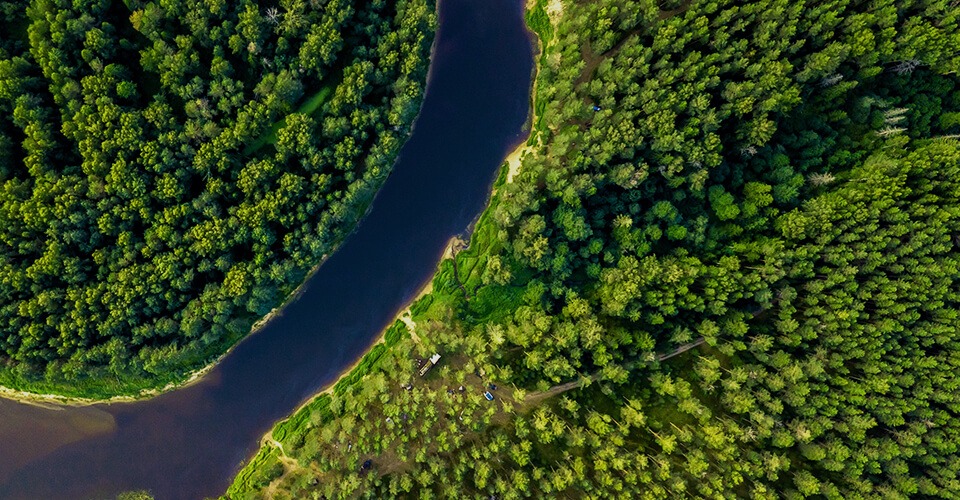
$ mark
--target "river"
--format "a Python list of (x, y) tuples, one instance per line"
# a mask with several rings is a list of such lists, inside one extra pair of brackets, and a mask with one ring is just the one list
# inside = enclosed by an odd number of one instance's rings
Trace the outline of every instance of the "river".
[(307, 283), (304, 293), (261, 331), (247, 339), (198, 383), (146, 401), (75, 408), (43, 408), (0, 399), (0, 498), (111, 498), (121, 490), (148, 489), (159, 499), (195, 499), (222, 494), (242, 464), (257, 450), (259, 438), (276, 422), (338, 376), (364, 352), (395, 315), (431, 277), (449, 237), (462, 232), (483, 209), (499, 165), (508, 151), (524, 139), (533, 61), (532, 41), (524, 25), (522, 0), (440, 0), (440, 23), (424, 102), (412, 135), (402, 150), (396, 166), (358, 228)]

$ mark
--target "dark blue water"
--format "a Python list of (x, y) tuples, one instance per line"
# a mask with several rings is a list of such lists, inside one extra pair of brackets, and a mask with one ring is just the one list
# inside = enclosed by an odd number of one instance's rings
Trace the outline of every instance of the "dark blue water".
[(498, 168), (508, 150), (524, 138), (532, 63), (531, 41), (523, 23), (522, 0), (441, 0), (440, 23), (426, 96), (412, 135), (392, 173), (359, 228), (309, 281), (305, 293), (265, 328), (239, 345), (210, 375), (197, 384), (144, 402), (52, 411), (6, 401), (0, 402), (0, 498), (72, 498), (107, 497), (128, 489), (148, 489), (160, 499), (197, 498), (222, 494), (245, 459), (256, 451), (259, 438), (276, 422), (350, 366), (430, 277), (449, 237), (463, 231), (483, 207)]

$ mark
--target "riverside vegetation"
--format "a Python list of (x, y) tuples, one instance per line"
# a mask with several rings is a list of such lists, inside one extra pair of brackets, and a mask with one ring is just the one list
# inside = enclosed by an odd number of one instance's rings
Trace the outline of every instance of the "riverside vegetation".
[(205, 0), (31, 0), (0, 3), (0, 385), (31, 391), (91, 397), (131, 394), (179, 380), (216, 357), (248, 333), (255, 321), (277, 307), (353, 227), (388, 174), (421, 103), (436, 19), (433, 4), (424, 0), (282, 0), (276, 2)]
[[(344, 383), (279, 424), (227, 493), (228, 498), (419, 497), (850, 498), (957, 497), (960, 493), (960, 117), (960, 8), (948, 1), (802, 2), (760, 1), (538, 0), (528, 5), (528, 23), (541, 39), (532, 134), (518, 173), (507, 183), (505, 170), (466, 250), (441, 263), (432, 293), (412, 305), (412, 316)], [(440, 366), (420, 378), (415, 359), (441, 353)]]

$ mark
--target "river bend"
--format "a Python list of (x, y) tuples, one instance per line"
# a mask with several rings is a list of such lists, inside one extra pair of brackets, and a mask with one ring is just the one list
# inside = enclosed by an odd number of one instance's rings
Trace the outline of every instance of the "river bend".
[(199, 383), (143, 402), (47, 409), (0, 399), (0, 498), (108, 498), (123, 490), (148, 489), (159, 499), (194, 499), (222, 494), (243, 462), (256, 451), (260, 436), (355, 361), (431, 275), (449, 237), (463, 231), (485, 206), (493, 179), (506, 153), (524, 139), (534, 52), (524, 23), (522, 0), (440, 0), (440, 21), (425, 99), (411, 137), (403, 147), (398, 162), (360, 226), (307, 283), (304, 293), (261, 331), (246, 339)]

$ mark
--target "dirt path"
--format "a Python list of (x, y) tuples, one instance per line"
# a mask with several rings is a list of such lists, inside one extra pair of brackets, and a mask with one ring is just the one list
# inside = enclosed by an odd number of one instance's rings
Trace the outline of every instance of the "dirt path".
[(456, 257), (459, 252), (466, 246), (461, 240), (458, 240), (454, 243), (452, 259), (455, 280), (458, 286), (462, 291), (466, 301), (470, 301), (470, 297), (466, 288), (461, 280)]
[(269, 445), (278, 449), (279, 453), (277, 458), (283, 467), (283, 473), (278, 477), (270, 482), (263, 492), (263, 498), (274, 498), (279, 487), (283, 480), (291, 474), (305, 470), (309, 470), (314, 477), (318, 477), (323, 473), (311, 462), (308, 468), (301, 465), (298, 460), (286, 454), (282, 444), (271, 437), (269, 433), (261, 440), (260, 446), (264, 447)]
[(263, 498), (273, 498), (276, 494), (277, 489), (280, 483), (290, 474), (303, 469), (297, 461), (287, 455), (281, 443), (271, 438), (268, 433), (261, 441), (260, 447), (273, 446), (279, 450), (278, 461), (283, 465), (283, 473), (278, 477), (271, 481), (263, 491)]
[(590, 376), (586, 377), (583, 377), (577, 380), (554, 386), (546, 391), (538, 392), (527, 395), (523, 402), (523, 405), (528, 406), (534, 406), (538, 404), (543, 400), (583, 386), (593, 381), (595, 376)]
[[(545, 391), (528, 394), (522, 403), (525, 408), (529, 408), (548, 398), (576, 389), (593, 382), (599, 378), (600, 373), (596, 372), (593, 374), (582, 377), (576, 380), (554, 386)], [(664, 361), (693, 349), (705, 343), (705, 339), (701, 337), (691, 342), (680, 346), (671, 351), (657, 355), (657, 361), (660, 362)], [(626, 370), (636, 369), (639, 365), (649, 364), (645, 362), (642, 362), (629, 365), (623, 365)]]
[(705, 343), (705, 339), (701, 337), (690, 343), (682, 345), (678, 347), (674, 350), (668, 353), (658, 355), (658, 361), (664, 361), (678, 355), (697, 347)]
[(416, 322), (412, 319), (413, 318), (409, 310), (399, 318), (403, 321), (407, 328), (412, 340), (419, 345), (421, 344), (421, 340), (417, 333), (416, 326)]

